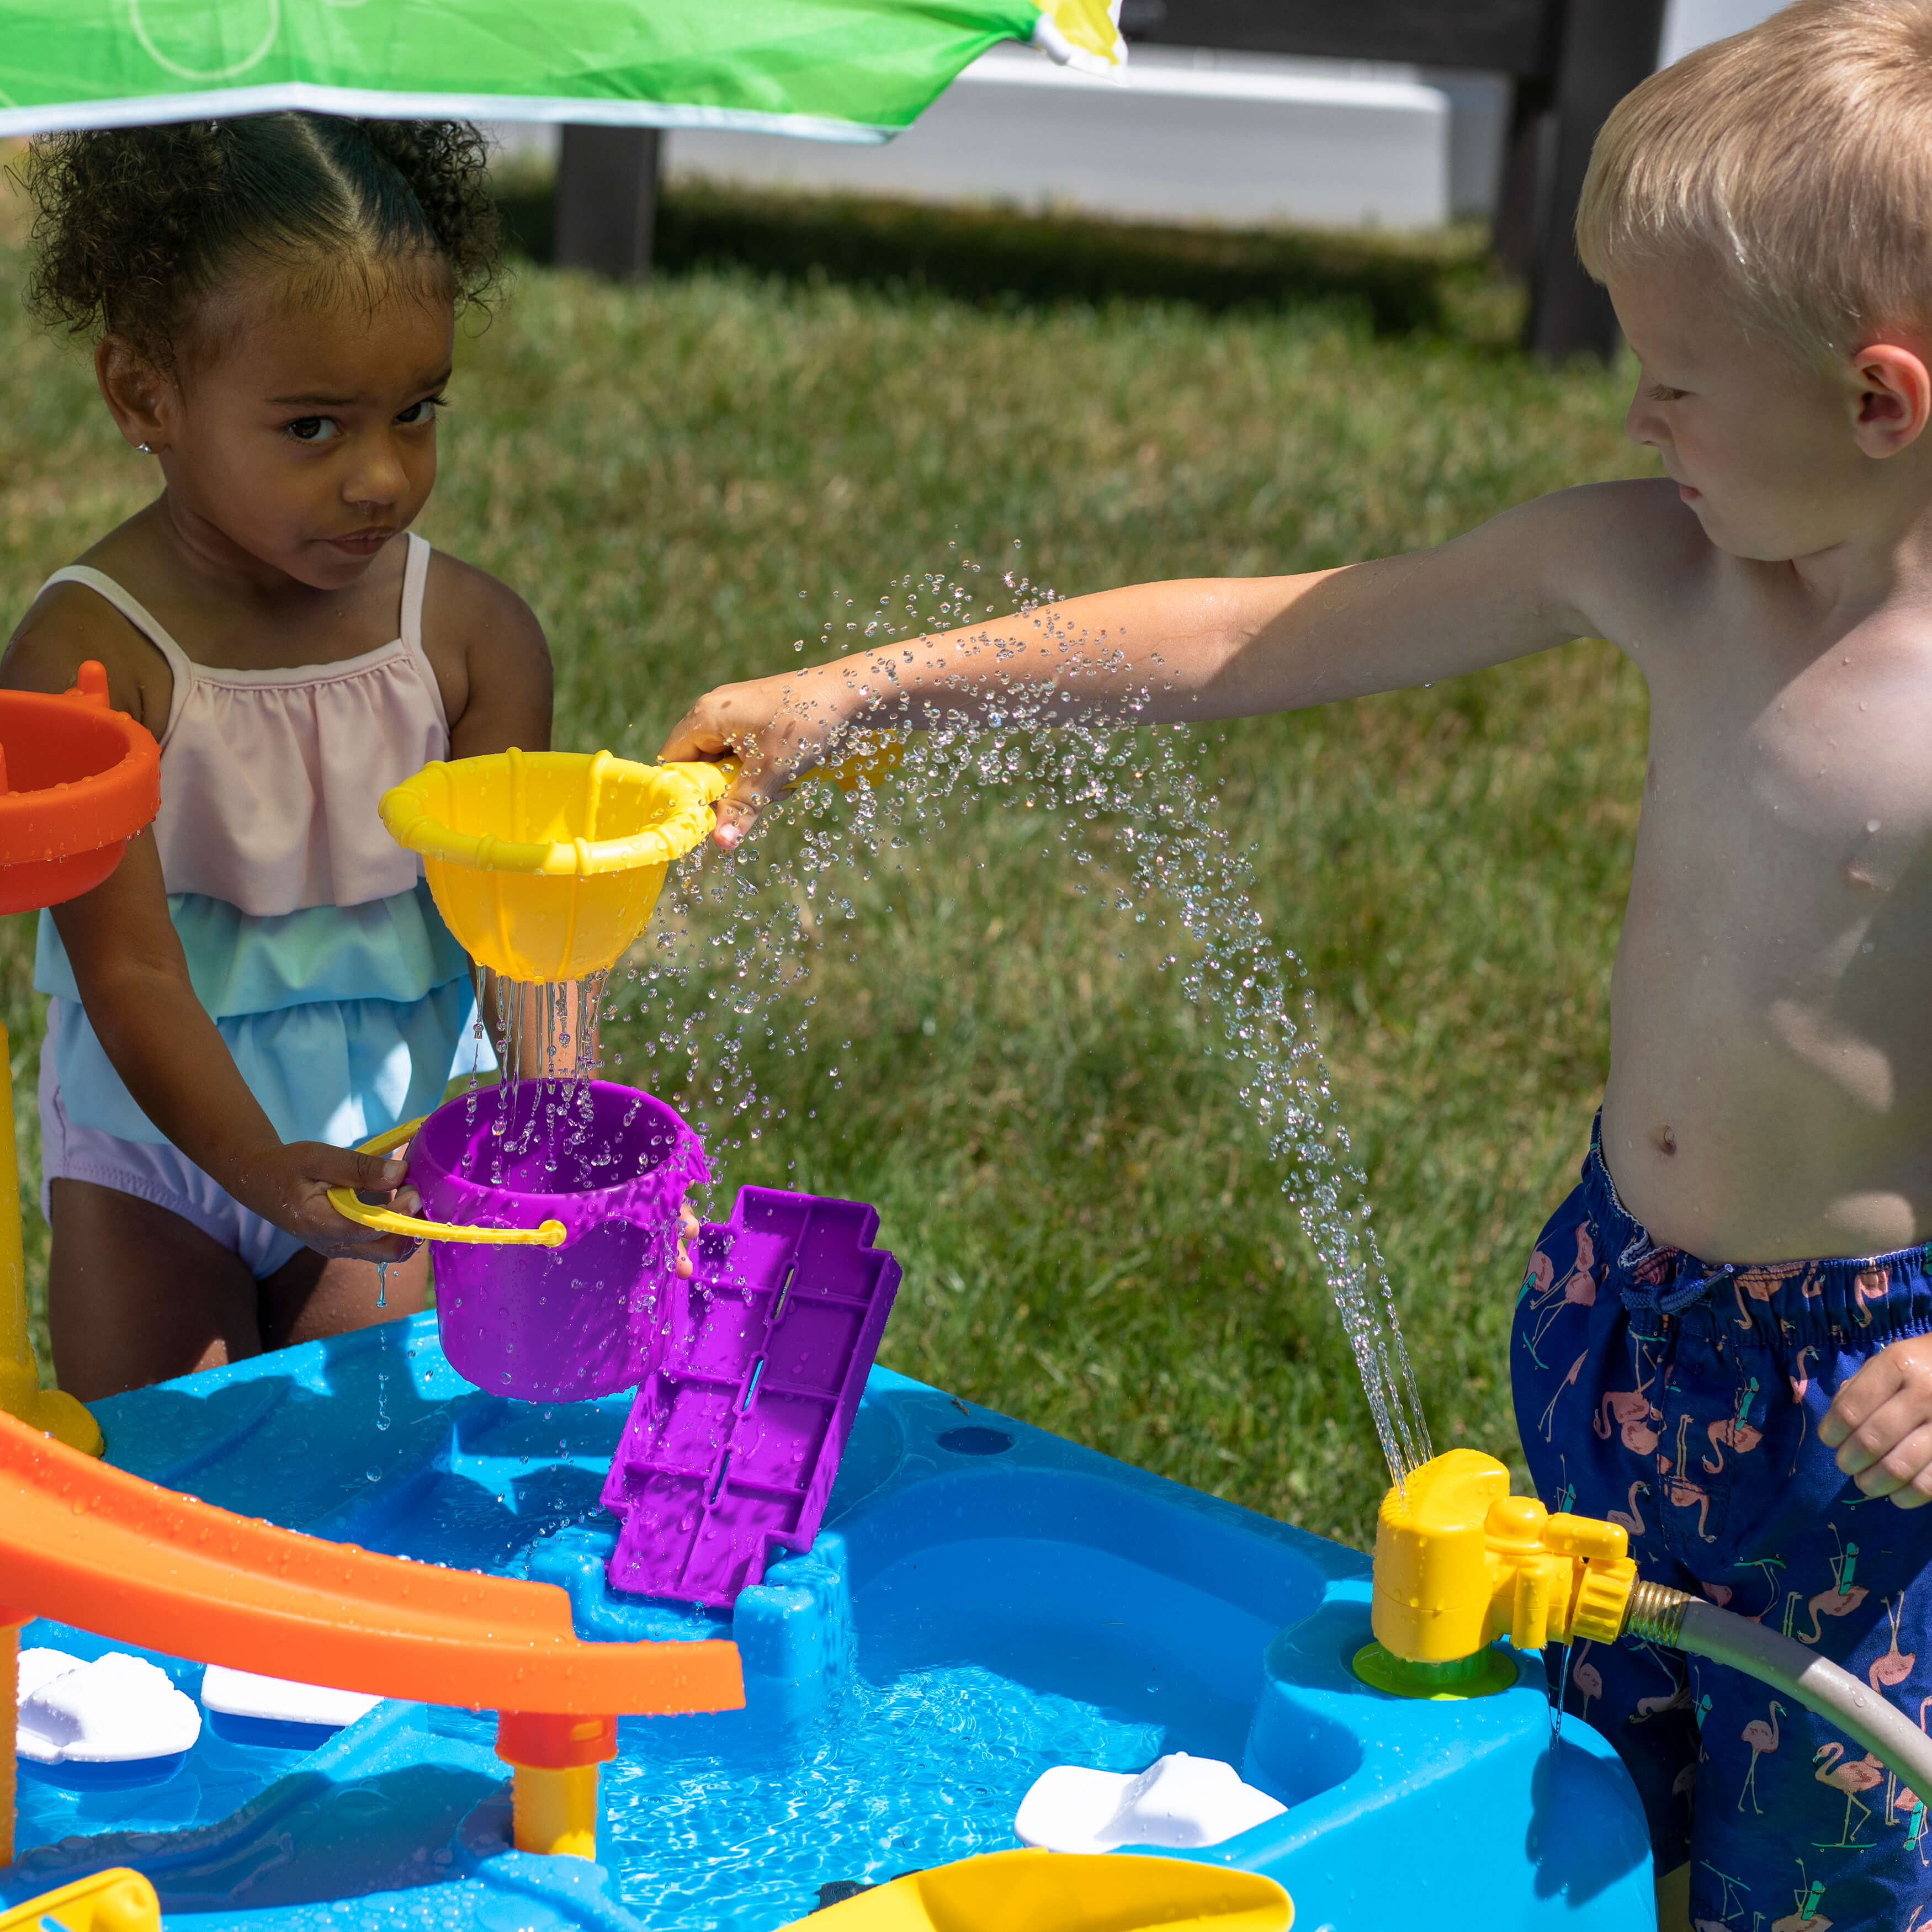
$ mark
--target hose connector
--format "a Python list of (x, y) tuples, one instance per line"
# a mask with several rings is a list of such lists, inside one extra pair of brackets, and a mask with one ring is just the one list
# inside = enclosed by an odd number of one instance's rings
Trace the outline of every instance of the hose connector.
[(1681, 1648), (1682, 1632), (1687, 1608), (1697, 1599), (1687, 1593), (1648, 1581), (1639, 1581), (1631, 1590), (1622, 1628), (1623, 1633), (1672, 1648)]

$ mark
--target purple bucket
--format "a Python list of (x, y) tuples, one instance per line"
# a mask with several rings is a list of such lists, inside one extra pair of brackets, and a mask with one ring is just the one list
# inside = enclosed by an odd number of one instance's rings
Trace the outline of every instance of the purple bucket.
[(534, 1228), (550, 1219), (563, 1223), (568, 1238), (558, 1247), (436, 1243), (434, 1253), (439, 1330), (444, 1353), (460, 1375), (485, 1391), (530, 1400), (580, 1401), (635, 1386), (652, 1368), (668, 1288), (674, 1280), (680, 1205), (687, 1189), (710, 1179), (698, 1136), (675, 1112), (649, 1095), (610, 1083), (520, 1081), (510, 1090), (488, 1090), (447, 1102), (427, 1119), (408, 1148), (409, 1172), (430, 1219), (464, 1226)]

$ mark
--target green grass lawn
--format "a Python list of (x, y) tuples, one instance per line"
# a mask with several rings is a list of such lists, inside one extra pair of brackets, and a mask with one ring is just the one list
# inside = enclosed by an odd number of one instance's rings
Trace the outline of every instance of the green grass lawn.
[[(1594, 370), (1542, 370), (1509, 348), (1513, 298), (1488, 281), (1466, 236), (1438, 244), (1108, 232), (1008, 217), (776, 205), (688, 192), (667, 208), (670, 272), (644, 289), (614, 290), (530, 265), (489, 327), (464, 335), (428, 536), (514, 584), (546, 622), (559, 667), (559, 744), (644, 754), (704, 686), (796, 661), (794, 640), (844, 639), (895, 579), (981, 560), (1069, 593), (1138, 578), (1319, 567), (1438, 540), (1532, 493), (1645, 466), (1621, 439), (1622, 383)], [(1322, 1533), (1366, 1540), (1383, 1477), (1353, 1366), (1263, 1142), (1141, 928), (1087, 896), (1027, 813), (984, 808), (956, 814), (844, 949), (812, 956), (811, 1053), (765, 1054), (755, 1070), (774, 1116), (728, 1173), (872, 1199), (907, 1272), (883, 1359), (968, 1396)], [(1636, 676), (1604, 646), (1588, 644), (1453, 685), (1233, 728), (1207, 748), (1230, 830), (1258, 842), (1266, 926), (1306, 960), (1337, 1091), (1364, 1163), (1436, 1438), (1516, 1454), (1507, 1385), (1507, 1322), (1526, 1250), (1581, 1156), (1606, 1058), (1608, 976), (1640, 799), (1646, 704)], [(0, 596), (17, 614), (41, 577), (142, 502), (152, 472), (115, 436), (78, 351), (37, 335), (12, 300), (20, 258), (0, 251)], [(10, 1028), (28, 1188), (35, 1186), (30, 923), (0, 929), (0, 1014)], [(633, 1071), (648, 1046), (634, 1024), (612, 1030)], [(29, 1270), (38, 1291), (45, 1232), (29, 1214)]]

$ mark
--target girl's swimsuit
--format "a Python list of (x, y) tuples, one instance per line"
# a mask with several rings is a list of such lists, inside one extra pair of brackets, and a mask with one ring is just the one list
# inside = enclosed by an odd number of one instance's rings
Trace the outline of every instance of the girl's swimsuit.
[[(1702, 1595), (1834, 1660), (1922, 1726), (1932, 1706), (1932, 1511), (1865, 1498), (1818, 1438), (1818, 1426), (1843, 1384), (1889, 1342), (1932, 1330), (1932, 1269), (1925, 1247), (1862, 1258), (1714, 1267), (1654, 1240), (1622, 1205), (1594, 1134), (1580, 1184), (1543, 1231), (1515, 1311), (1512, 1381), (1519, 1430), (1537, 1491), (1548, 1506), (1622, 1522), (1642, 1577)], [(1713, 1928), (1832, 1925), (1840, 1932), (1906, 1932), (1932, 1924), (1932, 1844), (1924, 1794), (1911, 1792), (1823, 1718), (1735, 1670), (1628, 1638), (1609, 1647), (1584, 1642), (1568, 1660), (1566, 1703), (1614, 1744), (1643, 1798), (1660, 1873), (1690, 1859), (1691, 1920)]]
[[(195, 664), (139, 602), (98, 570), (73, 566), (46, 580), (84, 584), (112, 604), (164, 654), (173, 675), (173, 695), (160, 746), (161, 805), (152, 832), (192, 985), (280, 1136), (351, 1145), (434, 1107), (452, 1076), (493, 1062), (476, 1032), (469, 962), (434, 907), (416, 856), (391, 839), (376, 814), (382, 792), (450, 751), (448, 722), (420, 634), (430, 545), (410, 535), (398, 638), (340, 662), (275, 670), (213, 669)], [(34, 984), (52, 997), (40, 1083), (45, 1209), (52, 1179), (84, 1179), (130, 1193), (179, 1214), (241, 1257), (259, 1279), (275, 1272), (302, 1243), (244, 1209), (165, 1140), (122, 1084), (88, 1019), (56, 925), (40, 915)]]

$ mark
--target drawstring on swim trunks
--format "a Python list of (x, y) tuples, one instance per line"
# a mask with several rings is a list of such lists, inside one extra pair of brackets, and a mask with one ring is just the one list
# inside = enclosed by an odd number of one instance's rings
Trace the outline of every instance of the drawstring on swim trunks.
[(1661, 1289), (1658, 1286), (1632, 1282), (1622, 1286), (1620, 1292), (1624, 1306), (1630, 1313), (1658, 1312), (1675, 1317), (1708, 1298), (1714, 1289), (1738, 1273), (1738, 1264), (1725, 1264), (1708, 1275), (1691, 1282)]

